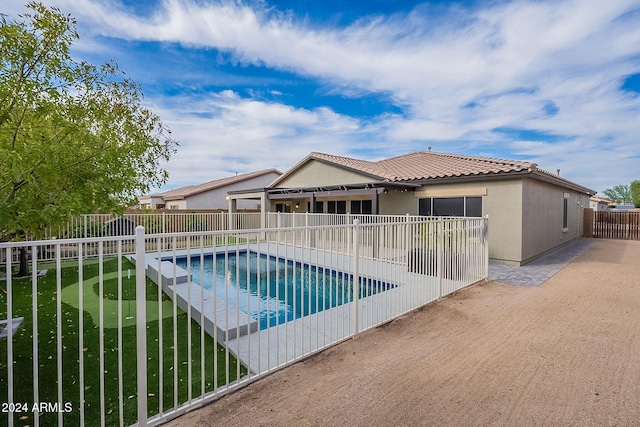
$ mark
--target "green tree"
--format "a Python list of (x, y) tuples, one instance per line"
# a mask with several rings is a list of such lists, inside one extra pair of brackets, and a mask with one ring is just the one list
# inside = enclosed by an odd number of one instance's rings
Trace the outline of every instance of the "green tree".
[(617, 203), (630, 203), (632, 200), (630, 188), (628, 185), (617, 185), (612, 188), (604, 190), (603, 194), (608, 198)]
[(28, 236), (38, 238), (45, 229), (67, 221), (70, 215), (91, 212), (120, 213), (137, 195), (166, 182), (168, 175), (162, 165), (175, 152), (176, 142), (157, 116), (142, 105), (143, 94), (139, 85), (125, 77), (113, 61), (98, 67), (71, 59), (70, 48), (78, 36), (75, 19), (54, 7), (46, 7), (35, 1), (26, 6), (31, 10), (10, 23), (3, 14), (0, 19), (0, 241), (20, 240)]
[(633, 203), (635, 208), (640, 208), (640, 180), (633, 180), (630, 185), (630, 189), (632, 200)]

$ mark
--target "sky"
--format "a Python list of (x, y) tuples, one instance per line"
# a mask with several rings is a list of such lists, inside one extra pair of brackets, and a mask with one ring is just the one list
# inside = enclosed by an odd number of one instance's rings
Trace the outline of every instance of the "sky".
[[(373, 161), (422, 150), (535, 162), (541, 167), (599, 192), (640, 178), (640, 0), (433, 1), (377, 0), (41, 0), (76, 18), (80, 37), (71, 50), (74, 58), (98, 65), (113, 59), (128, 76), (142, 85), (145, 104), (169, 127), (181, 146), (166, 166), (170, 175), (165, 190), (272, 167), (284, 172), (313, 151)], [(24, 10), (24, 0), (2, 0), (0, 11), (13, 19)]]

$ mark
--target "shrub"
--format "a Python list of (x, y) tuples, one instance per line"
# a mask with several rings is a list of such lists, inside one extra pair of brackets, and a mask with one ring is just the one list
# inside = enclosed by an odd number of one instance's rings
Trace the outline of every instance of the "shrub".
[(640, 180), (635, 180), (630, 184), (630, 188), (632, 200), (633, 203), (635, 208), (640, 208)]

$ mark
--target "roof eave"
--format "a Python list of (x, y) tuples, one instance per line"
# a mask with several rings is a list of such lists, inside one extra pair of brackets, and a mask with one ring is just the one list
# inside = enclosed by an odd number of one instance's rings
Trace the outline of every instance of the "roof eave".
[(170, 201), (185, 200), (185, 196), (186, 197), (188, 196), (179, 195), (175, 195), (173, 196), (163, 197), (163, 200), (166, 201)]
[(595, 195), (597, 191), (581, 185), (561, 177), (546, 173), (537, 170), (532, 172), (531, 173), (533, 178), (546, 182), (577, 191), (591, 196)]
[(311, 153), (293, 166), (279, 177), (272, 183), (270, 184), (268, 188), (277, 188), (276, 186), (287, 178), (295, 173), (296, 171), (309, 162), (313, 160), (341, 169), (346, 170), (370, 178), (380, 181), (384, 181), (384, 177), (369, 173), (356, 168), (349, 167), (317, 156)]
[(528, 177), (582, 193), (587, 194), (591, 196), (597, 193), (596, 191), (583, 186), (563, 178), (558, 177), (536, 170), (531, 170), (526, 169), (519, 171), (513, 171), (493, 173), (472, 174), (446, 177), (437, 177), (414, 181), (422, 184), (435, 183), (433, 182), (442, 183), (467, 182), (475, 180), (500, 180), (522, 178)]

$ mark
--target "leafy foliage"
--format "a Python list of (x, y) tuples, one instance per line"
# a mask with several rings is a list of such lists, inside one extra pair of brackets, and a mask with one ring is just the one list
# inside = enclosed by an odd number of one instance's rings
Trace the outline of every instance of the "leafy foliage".
[(631, 203), (632, 199), (630, 188), (628, 185), (617, 185), (612, 188), (604, 190), (603, 194), (607, 197), (613, 201), (617, 203)]
[(78, 36), (75, 20), (54, 7), (49, 8), (33, 1), (27, 5), (32, 12), (20, 16), (19, 20), (10, 23), (0, 14), (0, 241), (23, 238), (26, 233), (36, 238), (45, 228), (67, 221), (70, 215), (91, 212), (119, 213), (139, 194), (166, 182), (168, 172), (161, 167), (175, 151), (176, 143), (157, 115), (141, 105), (143, 94), (138, 84), (126, 78), (113, 61), (99, 67), (71, 59), (70, 48)]
[(640, 208), (640, 180), (633, 180), (630, 185), (630, 189), (632, 200), (634, 207), (639, 208)]

